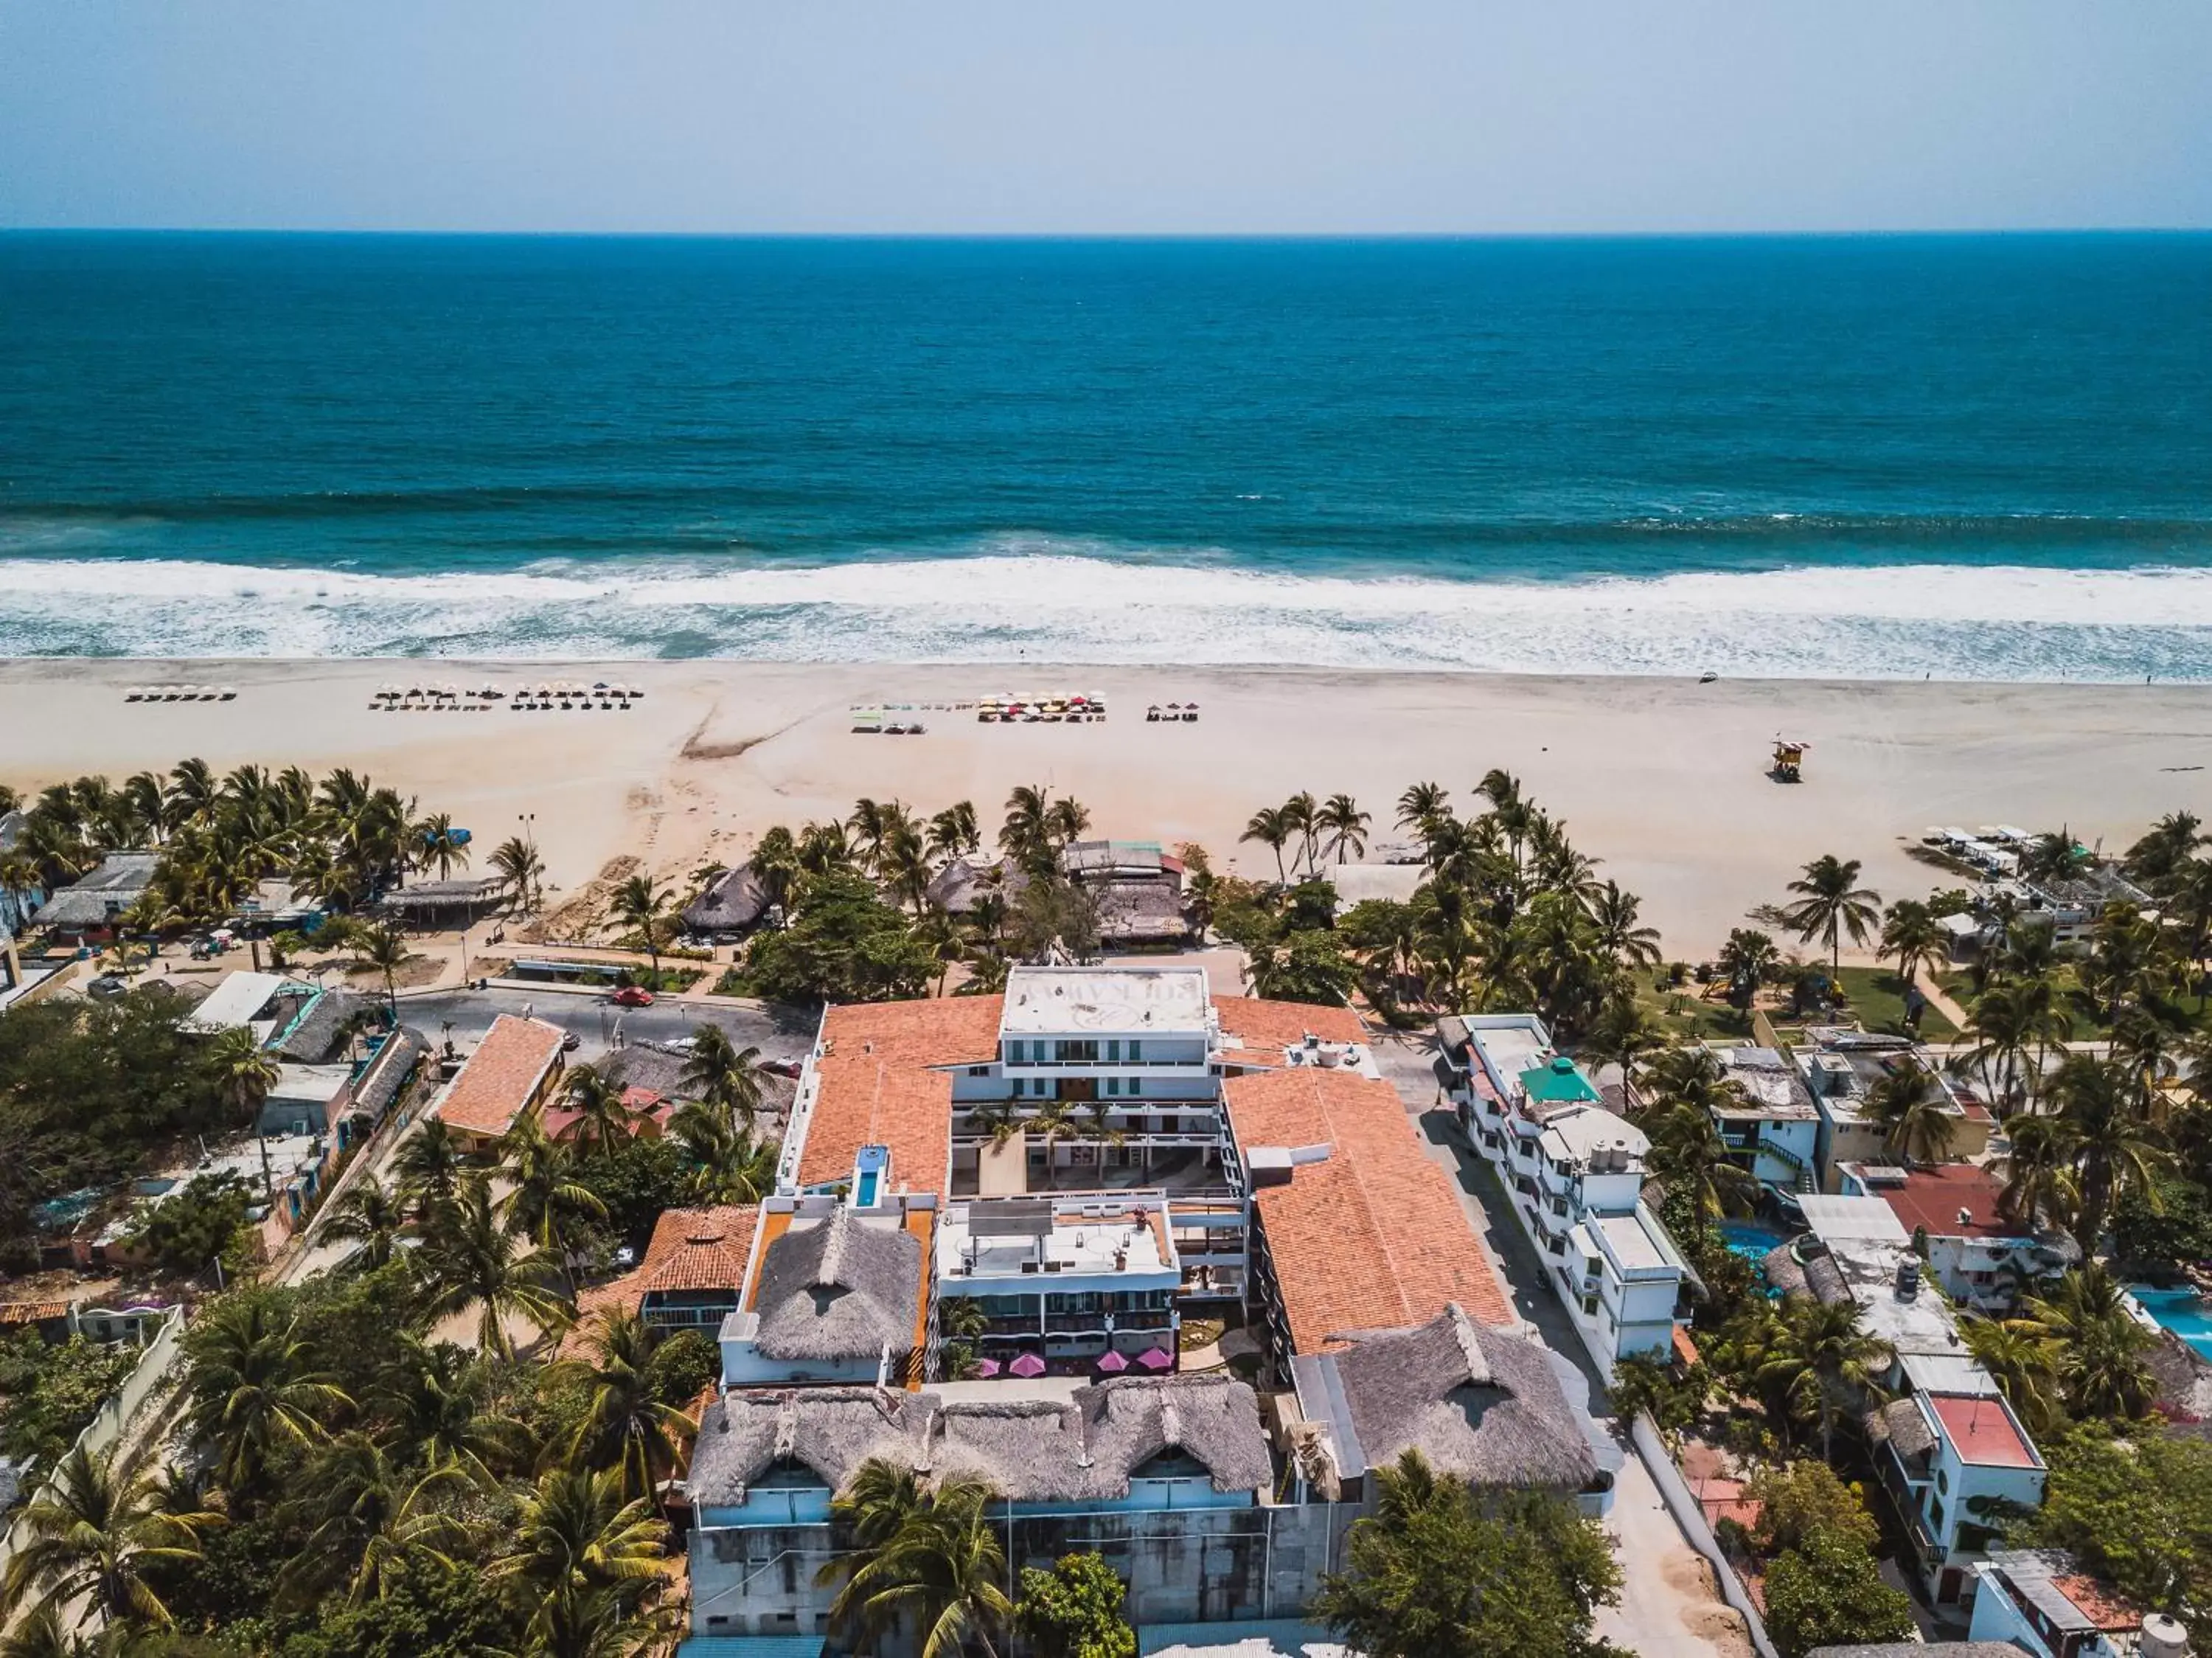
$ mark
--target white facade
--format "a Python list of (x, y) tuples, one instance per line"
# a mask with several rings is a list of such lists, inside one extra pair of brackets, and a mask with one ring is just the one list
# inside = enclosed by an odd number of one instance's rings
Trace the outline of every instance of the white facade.
[(1544, 1259), (1553, 1282), (1593, 1358), (1608, 1375), (1617, 1356), (1669, 1350), (1687, 1269), (1663, 1228), (1640, 1202), (1649, 1140), (1637, 1126), (1604, 1107), (1599, 1092), (1571, 1061), (1558, 1054), (1540, 1019), (1531, 1014), (1463, 1015), (1467, 1063), (1455, 1061), (1453, 1096), (1468, 1143), (1497, 1170), (1516, 1222)]
[[(1181, 1317), (1175, 1302), (1184, 1277), (1161, 1193), (1113, 1194), (1076, 1198), (955, 1203), (944, 1210), (935, 1234), (933, 1290), (940, 1338), (963, 1340), (981, 1357), (1005, 1360), (1017, 1352), (1042, 1349), (1048, 1358), (1075, 1360), (1114, 1351), (1133, 1359), (1152, 1349), (1171, 1356), (1176, 1352)], [(981, 1329), (969, 1335), (957, 1335), (954, 1303), (965, 1301), (981, 1316)]]
[(1773, 1049), (1738, 1046), (1715, 1050), (1727, 1076), (1741, 1094), (1740, 1101), (1714, 1113), (1717, 1128), (1729, 1149), (1729, 1161), (1747, 1170), (1763, 1184), (1791, 1194), (1819, 1190), (1818, 1162), (1821, 1137), (1821, 1119), (1810, 1093), (1790, 1059)]

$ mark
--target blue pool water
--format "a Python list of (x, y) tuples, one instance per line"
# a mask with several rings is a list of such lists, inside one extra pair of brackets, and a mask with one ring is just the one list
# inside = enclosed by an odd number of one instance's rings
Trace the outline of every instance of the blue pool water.
[(1731, 1251), (1755, 1262), (1761, 1259), (1774, 1248), (1786, 1240), (1786, 1234), (1776, 1228), (1756, 1222), (1729, 1221), (1722, 1223), (1720, 1229), (1726, 1245)]
[(2212, 1361), (2212, 1313), (2199, 1293), (2189, 1289), (2161, 1289), (2136, 1285), (2130, 1292), (2159, 1325), (2181, 1337), (2197, 1354)]

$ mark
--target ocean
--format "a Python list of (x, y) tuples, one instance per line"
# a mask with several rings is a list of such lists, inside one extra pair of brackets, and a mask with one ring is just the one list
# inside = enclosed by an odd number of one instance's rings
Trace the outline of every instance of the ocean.
[(0, 654), (1089, 661), (1888, 678), (2212, 680), (2212, 235), (1405, 241), (869, 241), (300, 236), (0, 234)]

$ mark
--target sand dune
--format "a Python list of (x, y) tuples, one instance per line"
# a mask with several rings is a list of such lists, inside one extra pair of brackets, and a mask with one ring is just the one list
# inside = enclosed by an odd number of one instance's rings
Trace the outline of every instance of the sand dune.
[[(2186, 807), (2212, 818), (2211, 687), (1723, 681), (1284, 671), (763, 665), (720, 661), (518, 668), (515, 664), (240, 661), (218, 664), (39, 660), (0, 663), (0, 779), (25, 790), (86, 771), (120, 777), (196, 753), (219, 767), (246, 761), (351, 765), (413, 794), (495, 844), (531, 813), (556, 887), (580, 887), (611, 856), (633, 852), (675, 879), (708, 856), (735, 862), (769, 825), (844, 813), (857, 795), (896, 796), (925, 811), (969, 797), (989, 825), (1011, 786), (1039, 783), (1083, 799), (1099, 833), (1200, 842), (1247, 873), (1273, 872), (1272, 855), (1235, 839), (1251, 811), (1299, 789), (1354, 794), (1386, 840), (1396, 794), (1417, 778), (1443, 782), (1462, 801), (1488, 767), (1513, 771), (1609, 874), (1641, 893), (1672, 954), (1707, 954), (1750, 905), (1773, 899), (1799, 863), (1825, 850), (1864, 859), (1869, 881), (1890, 896), (1925, 892), (1935, 877), (1905, 853), (1924, 825), (2008, 822), (2122, 843), (2161, 811)], [(512, 687), (543, 674), (645, 686), (642, 705), (625, 712), (372, 713), (375, 686), (413, 676)], [(921, 710), (924, 736), (854, 735), (846, 710), (855, 702), (939, 703), (1055, 689), (1103, 693), (1112, 709), (1105, 724), (979, 726), (971, 714)], [(126, 686), (215, 680), (240, 690), (229, 703), (128, 704)], [(1764, 771), (1778, 730), (1811, 742), (1805, 783), (1778, 786)], [(1145, 704), (1197, 699), (1197, 724), (1146, 725)]]

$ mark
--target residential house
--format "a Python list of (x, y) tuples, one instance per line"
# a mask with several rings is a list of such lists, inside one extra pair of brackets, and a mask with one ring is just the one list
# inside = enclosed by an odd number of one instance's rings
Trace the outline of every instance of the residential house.
[(2062, 1273), (2080, 1259), (2080, 1250), (2063, 1231), (2013, 1221), (2004, 1214), (1999, 1202), (2004, 1183), (1984, 1166), (1966, 1162), (1907, 1169), (1896, 1164), (1839, 1164), (1837, 1168), (1843, 1195), (1878, 1198), (1888, 1206), (1917, 1249), (1924, 1248), (1926, 1259), (1947, 1294), (1976, 1311), (2002, 1316), (2014, 1309), (2022, 1292)]
[(1820, 1118), (1815, 1162), (1820, 1173), (1820, 1190), (1833, 1194), (1840, 1190), (1839, 1163), (1893, 1161), (1884, 1126), (1868, 1115), (1869, 1098), (1881, 1083), (1908, 1064), (1917, 1068), (1940, 1100), (1952, 1131), (1942, 1155), (1975, 1161), (1985, 1155), (1994, 1119), (1987, 1106), (1960, 1087), (1910, 1039), (1839, 1027), (1814, 1027), (1793, 1055)]
[(1157, 842), (1101, 841), (1073, 842), (1062, 851), (1062, 869), (1071, 881), (1092, 899), (1102, 944), (1109, 949), (1182, 945), (1190, 938), (1193, 930), (1181, 905), (1184, 867), (1180, 860), (1164, 852)]
[(1734, 1085), (1734, 1098), (1714, 1112), (1722, 1138), (1729, 1147), (1729, 1161), (1752, 1173), (1763, 1185), (1789, 1195), (1817, 1191), (1820, 1117), (1807, 1084), (1790, 1058), (1773, 1048), (1734, 1045), (1714, 1050), (1728, 1081)]
[(586, 1289), (577, 1295), (577, 1320), (562, 1347), (565, 1353), (579, 1350), (594, 1315), (608, 1309), (634, 1314), (647, 1326), (665, 1333), (687, 1329), (716, 1332), (739, 1306), (757, 1228), (759, 1210), (754, 1206), (719, 1205), (665, 1210), (659, 1218), (645, 1253), (634, 1270), (605, 1284)]
[(934, 1219), (934, 1197), (913, 1200), (888, 1197), (866, 1208), (838, 1198), (772, 1198), (763, 1204), (754, 1269), (744, 1302), (725, 1317), (719, 1329), (725, 1387), (838, 1383), (895, 1387), (920, 1377), (915, 1361), (927, 1345), (928, 1242)]
[(519, 1119), (541, 1108), (556, 1087), (564, 1069), (562, 1028), (546, 1022), (503, 1015), (498, 1016), (435, 1106), (439, 1118), (470, 1153), (490, 1152)]
[(108, 853), (95, 869), (72, 884), (52, 893), (37, 911), (37, 924), (49, 933), (67, 942), (112, 936), (120, 917), (127, 912), (151, 884), (160, 856), (149, 850)]
[(1439, 1022), (1439, 1041), (1452, 1074), (1451, 1093), (1467, 1141), (1495, 1168), (1520, 1228), (1545, 1259), (1551, 1283), (1595, 1362), (1607, 1375), (1621, 1356), (1669, 1351), (1695, 1276), (1663, 1226), (1641, 1199), (1650, 1143), (1643, 1131), (1614, 1111), (1599, 1089), (1572, 1060), (1557, 1052), (1540, 1019), (1531, 1013), (1453, 1016)]
[(2187, 1632), (2176, 1618), (2155, 1613), (2148, 1616), (2122, 1596), (2089, 1575), (2073, 1556), (2059, 1549), (1994, 1551), (1976, 1570), (1982, 1587), (1975, 1600), (1971, 1633), (1977, 1639), (2007, 1642), (2035, 1658), (2184, 1658), (2188, 1649)]

